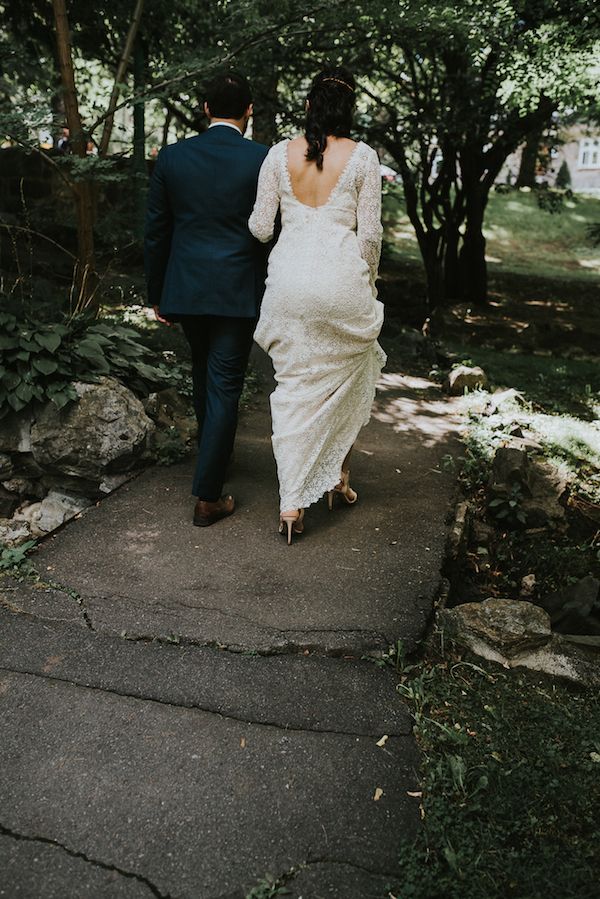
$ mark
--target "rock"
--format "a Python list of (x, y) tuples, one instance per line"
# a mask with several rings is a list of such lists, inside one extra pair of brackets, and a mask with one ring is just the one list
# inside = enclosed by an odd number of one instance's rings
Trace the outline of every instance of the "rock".
[(41, 502), (32, 504), (24, 508), (19, 514), (19, 519), (28, 522), (31, 533), (34, 537), (44, 536), (62, 525), (90, 505), (92, 501), (62, 493), (51, 491)]
[(21, 478), (40, 478), (45, 470), (36, 462), (31, 452), (21, 453), (17, 456), (13, 456), (14, 468), (11, 476)]
[(21, 412), (14, 412), (3, 418), (0, 430), (0, 452), (7, 453), (23, 453), (31, 451), (31, 439), (30, 435), (33, 415), (28, 409)]
[(519, 485), (525, 493), (529, 493), (529, 461), (526, 451), (512, 447), (500, 447), (495, 451), (490, 478), (490, 491), (496, 495), (507, 495), (515, 484)]
[(448, 635), (481, 656), (495, 660), (515, 657), (544, 645), (551, 639), (550, 618), (545, 611), (529, 602), (491, 598), (479, 603), (468, 603), (441, 612), (441, 622)]
[(470, 517), (471, 519), (469, 503), (464, 501), (457, 504), (453, 524), (447, 539), (446, 552), (447, 557), (455, 561), (463, 558), (465, 553), (469, 535)]
[(482, 368), (478, 366), (471, 368), (464, 366), (457, 366), (451, 370), (448, 376), (447, 387), (448, 392), (453, 395), (462, 395), (467, 391), (487, 388), (489, 382), (486, 374)]
[(495, 414), (503, 409), (507, 410), (516, 408), (525, 405), (525, 396), (520, 392), (513, 388), (506, 389), (497, 389), (488, 399), (484, 410), (484, 414), (489, 415)]
[(600, 687), (600, 654), (597, 646), (576, 643), (572, 637), (567, 637), (560, 634), (553, 634), (551, 640), (544, 646), (534, 651), (513, 659), (506, 659), (506, 667), (524, 667), (558, 677), (564, 678), (577, 684), (592, 687)]
[(495, 529), (491, 526), (477, 519), (472, 522), (471, 530), (473, 543), (478, 547), (489, 547), (492, 542), (495, 535)]
[(144, 402), (144, 408), (147, 414), (156, 424), (159, 429), (167, 431), (175, 427), (184, 445), (189, 443), (197, 436), (197, 422), (194, 413), (186, 399), (179, 394), (174, 388), (168, 388), (157, 393), (150, 394)]
[(565, 506), (568, 493), (568, 482), (565, 476), (551, 463), (539, 460), (535, 460), (530, 462), (529, 471), (530, 496), (523, 501), (522, 508), (525, 513), (528, 527), (545, 527), (549, 526), (559, 528), (565, 524)]
[(11, 518), (15, 510), (19, 504), (19, 497), (13, 493), (7, 491), (4, 487), (0, 487), (0, 517), (8, 519)]
[(524, 576), (521, 580), (521, 584), (520, 595), (524, 598), (528, 598), (532, 597), (535, 593), (536, 587), (536, 577), (533, 573)]
[(44, 474), (40, 480), (45, 492), (53, 491), (64, 492), (70, 495), (77, 495), (92, 498), (98, 498), (103, 494), (100, 490), (100, 484), (103, 476), (99, 474), (95, 477), (80, 477), (64, 474)]
[(141, 403), (130, 390), (112, 378), (104, 377), (94, 384), (74, 382), (79, 400), (58, 411), (51, 402), (43, 407), (31, 429), (31, 445), (34, 459), (49, 472), (99, 480), (106, 474), (126, 470), (132, 467), (143, 451), (148, 437), (154, 428)]
[(110, 493), (131, 479), (133, 473), (122, 473), (113, 475), (105, 476), (99, 484), (99, 492), (105, 495)]
[(9, 548), (13, 548), (22, 544), (33, 538), (27, 521), (17, 520), (0, 519), (0, 544)]
[[(501, 664), (508, 668), (522, 667), (567, 679), (578, 684), (596, 687), (600, 685), (600, 638), (588, 637), (589, 643), (579, 642), (586, 639), (551, 633), (548, 616), (539, 608), (528, 602), (490, 599), (482, 603), (465, 605), (441, 611), (438, 618), (446, 633), (481, 657)], [(472, 606), (479, 606), (481, 611), (473, 610)]]
[(564, 634), (600, 635), (600, 581), (589, 574), (574, 584), (568, 586), (561, 590), (540, 599), (539, 603), (551, 617), (552, 625), (554, 630)]
[(9, 478), (13, 472), (14, 467), (11, 456), (4, 453), (0, 453), (0, 478)]
[(14, 477), (2, 482), (2, 487), (10, 493), (15, 494), (19, 497), (34, 497), (39, 499), (43, 498), (46, 491), (40, 481), (18, 477)]

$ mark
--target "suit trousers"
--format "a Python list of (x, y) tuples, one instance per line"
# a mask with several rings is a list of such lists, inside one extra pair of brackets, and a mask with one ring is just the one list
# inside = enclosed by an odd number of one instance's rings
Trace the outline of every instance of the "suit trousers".
[(244, 318), (209, 315), (181, 315), (179, 319), (192, 353), (193, 400), (198, 426), (198, 451), (192, 493), (200, 499), (214, 503), (221, 496), (226, 473), (232, 452), (237, 426), (239, 401), (242, 391), (256, 320), (252, 318)]

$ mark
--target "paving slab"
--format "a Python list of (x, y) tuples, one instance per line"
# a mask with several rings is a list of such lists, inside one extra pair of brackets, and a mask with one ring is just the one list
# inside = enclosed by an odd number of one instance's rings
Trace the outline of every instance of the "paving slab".
[[(32, 675), (4, 672), (0, 678), (0, 711), (4, 725), (0, 749), (0, 787), (3, 833), (48, 845), (52, 840), (70, 854), (129, 875), (137, 891), (141, 877), (159, 895), (205, 899), (246, 892), (268, 872), (276, 874), (316, 862), (362, 868), (366, 865), (375, 878), (398, 876), (398, 841), (416, 834), (419, 807), (406, 791), (414, 789), (418, 756), (411, 737), (393, 736), (381, 748), (372, 737), (288, 729), (227, 719), (217, 714), (118, 695)], [(19, 866), (11, 866), (3, 873), (3, 889), (11, 896), (10, 874), (21, 884)], [(384, 792), (378, 802), (373, 798), (378, 787)], [(66, 870), (67, 884), (72, 890), (71, 874)]]
[(359, 492), (359, 503), (328, 512), (324, 502), (309, 508), (305, 535), (289, 548), (276, 532), (278, 509), (276, 474), (271, 449), (267, 393), (263, 392), (241, 421), (231, 482), (226, 486), (237, 496), (237, 513), (209, 529), (192, 527), (191, 459), (172, 467), (153, 467), (86, 512), (41, 546), (34, 560), (42, 572), (79, 593), (89, 621), (98, 630), (144, 637), (160, 636), (264, 652), (307, 648), (332, 653), (381, 651), (401, 638), (408, 650), (414, 649), (424, 632), (439, 585), (446, 535), (445, 521), (455, 489), (453, 477), (440, 468), (441, 458), (456, 447), (455, 435), (459, 425), (451, 405), (431, 383), (391, 373), (383, 376), (372, 422), (361, 434), (352, 464), (353, 484)]
[(369, 661), (354, 661), (315, 656), (283, 655), (265, 657), (239, 654), (207, 647), (181, 646), (129, 641), (121, 638), (97, 634), (77, 626), (35, 620), (0, 610), (0, 670), (19, 672), (132, 697), (212, 712), (242, 721), (274, 725), (284, 728), (370, 735), (378, 740), (383, 734), (405, 736), (412, 732), (412, 721), (396, 690), (397, 677), (389, 670), (379, 668)]

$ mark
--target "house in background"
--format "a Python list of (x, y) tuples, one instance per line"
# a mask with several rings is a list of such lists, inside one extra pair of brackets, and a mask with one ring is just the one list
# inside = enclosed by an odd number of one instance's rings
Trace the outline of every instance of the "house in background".
[[(571, 181), (571, 188), (574, 192), (600, 196), (600, 131), (578, 123), (561, 132), (562, 145), (548, 151), (548, 158), (544, 165), (540, 164), (536, 179), (539, 183), (546, 182), (553, 187), (563, 162), (567, 165)], [(509, 156), (497, 180), (500, 183), (514, 183), (519, 171), (521, 156), (521, 148)], [(540, 154), (543, 160), (543, 150)]]

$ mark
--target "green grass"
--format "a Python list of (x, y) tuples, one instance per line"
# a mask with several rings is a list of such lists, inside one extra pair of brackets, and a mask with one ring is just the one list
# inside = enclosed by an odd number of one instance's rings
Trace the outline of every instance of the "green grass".
[(423, 753), (422, 794), (423, 826), (415, 844), (401, 848), (402, 878), (393, 895), (401, 899), (591, 899), (597, 896), (600, 865), (600, 706), (594, 693), (580, 691), (526, 673), (502, 671), (498, 666), (478, 661), (476, 666), (450, 653), (439, 661), (425, 663), (400, 688), (415, 717), (415, 732)]
[[(492, 191), (488, 202), (484, 232), (487, 240), (487, 253), (489, 269), (492, 278), (496, 271), (511, 272), (528, 276), (541, 276), (559, 281), (594, 281), (600, 274), (600, 248), (594, 247), (586, 232), (588, 225), (600, 221), (600, 199), (582, 196), (566, 201), (562, 213), (555, 214), (539, 209), (534, 192), (515, 191), (505, 195)], [(389, 258), (401, 258), (405, 260), (420, 260), (420, 255), (414, 231), (406, 214), (402, 189), (395, 185), (386, 187), (383, 203), (383, 215), (386, 239), (386, 253)]]
[(495, 268), (501, 268), (527, 275), (543, 274), (554, 279), (595, 279), (600, 273), (600, 249), (593, 247), (586, 233), (587, 227), (600, 219), (600, 200), (592, 197), (578, 196), (571, 200), (566, 200), (562, 213), (553, 214), (539, 209), (535, 194), (518, 192), (503, 195), (492, 191), (486, 215), (487, 254), (492, 275)]

